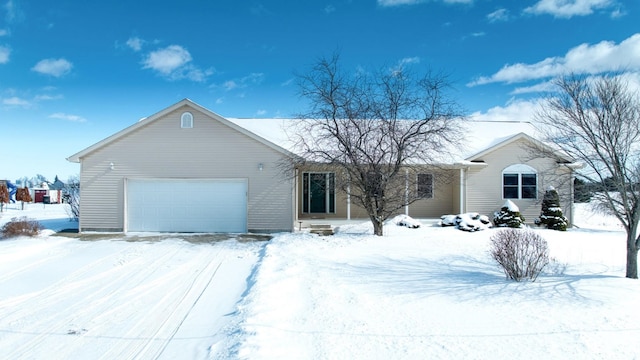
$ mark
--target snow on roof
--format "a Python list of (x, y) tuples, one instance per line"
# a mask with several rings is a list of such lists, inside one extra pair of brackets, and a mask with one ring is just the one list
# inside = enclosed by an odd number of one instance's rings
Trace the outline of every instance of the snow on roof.
[[(465, 137), (464, 143), (451, 152), (454, 156), (453, 162), (462, 163), (474, 155), (499, 144), (519, 134), (523, 133), (535, 138), (537, 135), (537, 131), (535, 127), (531, 122), (523, 121), (499, 121), (477, 120), (469, 120), (461, 123), (462, 131)], [(270, 119), (228, 118), (226, 119), (281, 147), (295, 153), (292, 142), (289, 137), (286, 129), (294, 122), (300, 120), (294, 119), (286, 119), (282, 118)]]

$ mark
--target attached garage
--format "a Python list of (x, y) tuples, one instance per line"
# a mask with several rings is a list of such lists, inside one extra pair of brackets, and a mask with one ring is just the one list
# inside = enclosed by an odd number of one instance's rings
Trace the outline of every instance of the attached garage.
[(125, 179), (125, 185), (126, 231), (133, 232), (225, 232), (242, 233), (247, 232), (247, 179)]
[(283, 173), (281, 164), (288, 162), (294, 155), (281, 147), (187, 99), (177, 103), (128, 127), (69, 157), (70, 161), (80, 163), (80, 208), (79, 231), (84, 232), (252, 232), (263, 233), (292, 231), (294, 222), (294, 204), (295, 178), (292, 168)]

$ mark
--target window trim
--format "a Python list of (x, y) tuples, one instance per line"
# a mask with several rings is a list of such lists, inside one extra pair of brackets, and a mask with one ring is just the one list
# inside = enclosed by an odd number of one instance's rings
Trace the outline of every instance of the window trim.
[[(502, 188), (502, 199), (531, 200), (536, 200), (538, 197), (538, 186), (539, 188), (538, 174), (535, 168), (525, 164), (514, 164), (504, 169), (501, 174)], [(535, 185), (524, 184), (524, 178), (528, 177), (528, 175), (533, 175), (535, 179)], [(506, 184), (505, 180), (505, 176), (517, 176), (516, 184)], [(517, 197), (507, 197), (505, 191), (508, 188), (512, 190), (517, 188)], [(523, 195), (533, 192), (533, 197), (524, 197)], [(529, 191), (524, 191), (525, 189), (529, 189)]]
[(194, 118), (192, 113), (187, 111), (183, 112), (180, 118), (180, 122), (181, 128), (185, 129), (188, 128), (193, 128), (193, 123)]

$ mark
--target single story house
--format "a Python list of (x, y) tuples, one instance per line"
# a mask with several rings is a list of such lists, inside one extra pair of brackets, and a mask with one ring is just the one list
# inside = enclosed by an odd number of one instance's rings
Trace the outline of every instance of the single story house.
[[(287, 146), (283, 128), (290, 119), (239, 119), (225, 118), (189, 100), (185, 99), (136, 123), (69, 157), (69, 161), (80, 163), (80, 231), (153, 232), (267, 232), (292, 231), (302, 219), (367, 219), (367, 214), (360, 208), (350, 203), (349, 195), (332, 188), (332, 172), (300, 167), (283, 174), (281, 162), (296, 155)], [(565, 216), (572, 218), (573, 173), (577, 165), (572, 159), (535, 158), (527, 149), (527, 144), (540, 144), (535, 138), (535, 128), (529, 122), (473, 122), (467, 143), (473, 145), (459, 152), (458, 159), (446, 165), (449, 181), (441, 181), (425, 167), (424, 173), (411, 174), (418, 177), (420, 189), (429, 189), (430, 196), (406, 207), (403, 212), (415, 218), (438, 218), (442, 215), (467, 212), (476, 212), (492, 215), (508, 198), (516, 203), (529, 223), (539, 215), (541, 199), (545, 189), (552, 185), (561, 194)]]

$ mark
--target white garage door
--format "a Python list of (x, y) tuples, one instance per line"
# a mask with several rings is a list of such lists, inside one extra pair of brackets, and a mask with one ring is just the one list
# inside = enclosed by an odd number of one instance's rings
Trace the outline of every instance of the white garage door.
[(126, 183), (127, 207), (127, 231), (138, 232), (247, 232), (247, 181), (243, 179), (191, 179), (187, 180), (161, 179), (146, 180), (128, 179)]

